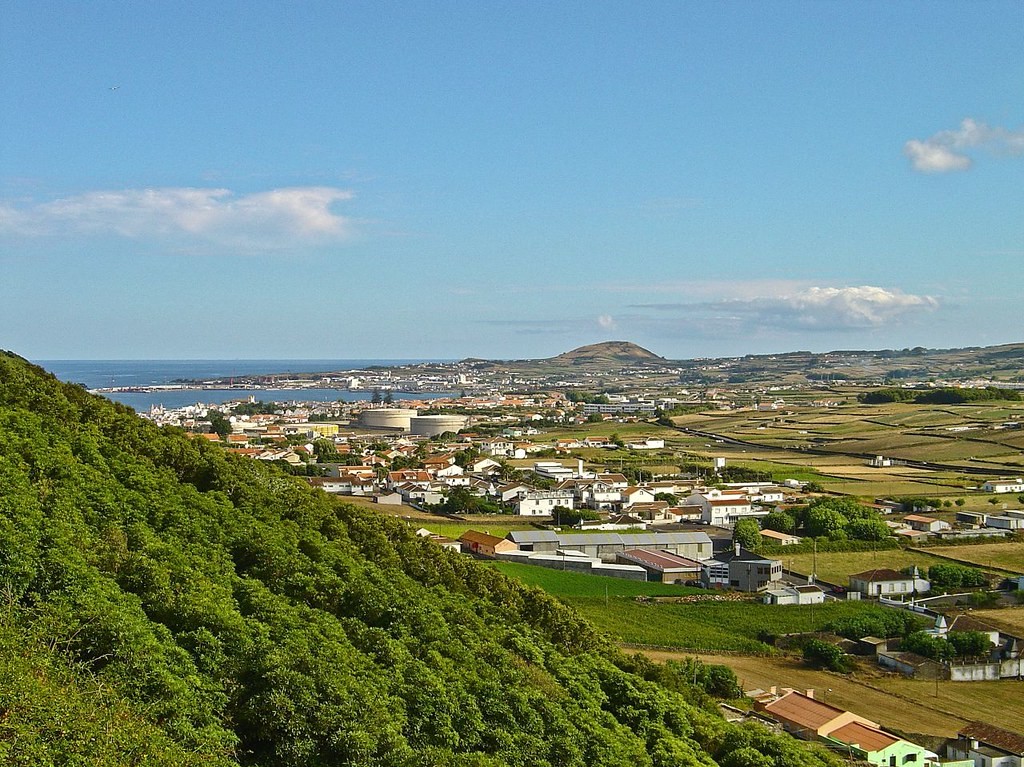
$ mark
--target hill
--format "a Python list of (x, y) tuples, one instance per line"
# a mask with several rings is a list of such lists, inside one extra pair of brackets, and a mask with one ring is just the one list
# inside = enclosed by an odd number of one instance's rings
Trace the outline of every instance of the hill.
[(61, 383), (14, 355), (0, 353), (0, 706), (0, 764), (264, 766), (375, 765), (391, 767), (442, 765), (634, 766), (821, 767), (837, 764), (831, 755), (755, 726), (729, 726), (687, 674), (622, 655), (573, 611), (538, 590), (524, 587), (492, 570), (416, 537), (404, 523), (347, 505), (273, 468), (139, 419), (130, 410)]
[(642, 347), (628, 341), (608, 341), (600, 343), (583, 346), (561, 354), (548, 361), (558, 364), (589, 365), (611, 364), (624, 365), (630, 364), (663, 363), (665, 359)]

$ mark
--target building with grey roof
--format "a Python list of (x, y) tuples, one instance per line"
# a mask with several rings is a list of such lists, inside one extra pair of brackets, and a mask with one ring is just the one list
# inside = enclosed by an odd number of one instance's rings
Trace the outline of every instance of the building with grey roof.
[(506, 538), (516, 543), (521, 551), (553, 552), (559, 549), (580, 551), (588, 556), (610, 562), (614, 561), (618, 553), (630, 549), (644, 549), (652, 551), (664, 551), (694, 560), (703, 560), (712, 556), (712, 541), (705, 532), (581, 533), (561, 533), (553, 531), (512, 531)]

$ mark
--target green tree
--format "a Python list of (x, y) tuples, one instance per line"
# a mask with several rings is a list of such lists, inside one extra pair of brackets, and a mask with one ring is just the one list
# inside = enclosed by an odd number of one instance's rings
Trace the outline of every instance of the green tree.
[(782, 510), (776, 510), (769, 513), (762, 521), (762, 525), (763, 529), (775, 530), (782, 533), (791, 534), (795, 532), (796, 526), (796, 520), (792, 515)]
[(840, 648), (833, 644), (817, 639), (811, 639), (805, 643), (803, 650), (803, 658), (806, 663), (814, 667), (844, 673), (848, 670), (848, 664), (844, 654)]
[(852, 539), (868, 541), (880, 541), (890, 537), (891, 532), (885, 522), (881, 517), (869, 517), (871, 518), (856, 519), (849, 522), (844, 529), (848, 537)]
[(760, 546), (761, 541), (760, 528), (756, 519), (748, 518), (742, 518), (737, 520), (734, 526), (732, 539), (734, 543), (738, 543), (744, 548), (753, 551), (757, 550)]
[(953, 654), (952, 649), (946, 640), (922, 631), (918, 631), (910, 634), (903, 639), (900, 646), (902, 651), (911, 652), (933, 660), (944, 661), (950, 658)]
[(232, 432), (231, 424), (226, 416), (221, 412), (217, 410), (208, 410), (207, 417), (211, 424), (211, 432), (218, 434), (221, 440), (226, 440), (228, 435)]
[(954, 502), (957, 507), (963, 507), (966, 503), (965, 499), (961, 497), (962, 498), (956, 498)]
[(968, 631), (962, 632), (957, 631), (947, 634), (946, 639), (950, 646), (953, 654), (962, 658), (966, 661), (969, 658), (980, 658), (988, 655), (991, 651), (992, 647), (989, 637), (985, 633), (974, 631)]
[(833, 537), (844, 529), (848, 520), (841, 512), (829, 506), (821, 506), (810, 509), (807, 516), (806, 529), (807, 534), (813, 537)]

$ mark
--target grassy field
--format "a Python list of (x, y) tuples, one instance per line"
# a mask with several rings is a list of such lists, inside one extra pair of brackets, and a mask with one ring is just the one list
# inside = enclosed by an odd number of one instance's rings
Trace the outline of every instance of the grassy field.
[[(906, 733), (952, 736), (968, 722), (980, 719), (1001, 726), (1019, 729), (1024, 726), (1024, 699), (1020, 694), (1020, 683), (1013, 680), (979, 683), (962, 683), (918, 681), (884, 673), (869, 663), (862, 664), (854, 674), (847, 676), (809, 669), (796, 659), (787, 657), (763, 657), (757, 658), (729, 655), (701, 655), (703, 661), (731, 666), (745, 687), (766, 689), (771, 686), (788, 686), (800, 689), (814, 689), (818, 698)], [(687, 656), (682, 653), (646, 651), (647, 655), (657, 660), (679, 659)]]
[(1010, 542), (995, 544), (982, 544), (963, 546), (948, 546), (936, 547), (927, 550), (936, 556), (952, 558), (972, 563), (983, 568), (996, 568), (1015, 573), (1024, 574), (1024, 542)]
[(537, 529), (527, 524), (517, 523), (514, 517), (495, 521), (493, 517), (486, 520), (466, 522), (442, 522), (427, 520), (410, 520), (414, 527), (422, 527), (434, 533), (456, 539), (468, 530), (473, 530), (499, 537), (506, 537), (511, 530), (532, 530)]
[[(915, 565), (924, 572), (930, 566), (944, 561), (918, 550), (894, 549), (871, 552), (838, 552), (818, 553), (816, 559), (816, 571), (819, 579), (841, 586), (848, 586), (848, 575), (878, 568), (888, 568), (898, 570)], [(786, 568), (804, 574), (810, 574), (814, 568), (815, 555), (811, 553), (788, 555), (784, 551), (778, 555)]]
[(1015, 636), (1024, 637), (1024, 606), (996, 609), (971, 610), (970, 617), (985, 622), (1000, 630)]
[(511, 562), (495, 562), (492, 566), (504, 573), (525, 583), (539, 587), (560, 598), (599, 598), (603, 601), (606, 594), (611, 598), (625, 598), (632, 599), (638, 596), (681, 596), (690, 594), (705, 593), (700, 590), (677, 585), (634, 581), (617, 578), (582, 574)]
[[(1024, 416), (1024, 406), (1018, 403), (946, 406), (911, 405), (905, 404), (863, 405), (848, 401), (845, 405), (823, 409), (793, 403), (784, 410), (767, 413), (749, 410), (720, 413), (707, 412), (685, 415), (674, 419), (678, 425), (711, 431), (758, 443), (759, 447), (716, 444), (708, 447), (737, 461), (758, 460), (815, 465), (816, 457), (791, 452), (788, 459), (780, 456), (778, 449), (798, 450), (806, 446), (919, 460), (926, 460), (968, 465), (990, 462), (1017, 467), (1023, 464), (1024, 432), (994, 428), (1005, 421)], [(899, 480), (880, 476), (883, 486), (858, 487), (849, 480), (826, 488), (840, 492), (887, 492), (886, 483), (894, 483), (891, 493), (935, 495), (936, 489), (924, 485), (924, 478), (905, 477)]]
[(866, 602), (835, 602), (814, 606), (769, 606), (759, 602), (705, 601), (694, 603), (638, 602), (636, 596), (664, 596), (709, 593), (694, 589), (572, 573), (513, 563), (498, 563), (493, 566), (526, 583), (540, 587), (574, 607), (597, 627), (618, 641), (632, 644), (700, 650), (722, 650), (752, 653), (772, 652), (772, 648), (757, 639), (761, 631), (780, 634), (818, 630), (831, 621), (854, 614), (883, 609)]

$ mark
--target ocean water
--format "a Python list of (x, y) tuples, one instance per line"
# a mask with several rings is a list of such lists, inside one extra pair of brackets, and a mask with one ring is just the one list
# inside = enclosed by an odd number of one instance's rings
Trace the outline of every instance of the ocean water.
[[(249, 375), (360, 370), (376, 366), (394, 366), (424, 362), (443, 362), (447, 360), (410, 360), (388, 359), (362, 360), (288, 360), (36, 360), (32, 361), (64, 381), (80, 384), (90, 389), (122, 387), (142, 387), (169, 384), (183, 380), (199, 380)], [(251, 395), (261, 401), (295, 402), (351, 402), (369, 400), (372, 396), (371, 391), (351, 391), (347, 389), (263, 389), (257, 390), (210, 389), (206, 390), (176, 390), (152, 392), (120, 392), (104, 394), (110, 399), (127, 405), (139, 412), (147, 411), (154, 405), (176, 408), (198, 403), (217, 404), (233, 400), (247, 399)], [(441, 398), (448, 394), (392, 392), (394, 400)]]
[(445, 362), (449, 360), (404, 360), (394, 359), (352, 360), (297, 359), (277, 360), (236, 359), (232, 360), (32, 360), (37, 364), (64, 381), (81, 384), (90, 389), (167, 384), (182, 380), (202, 380), (246, 375), (359, 370), (375, 366), (395, 366), (425, 362)]

